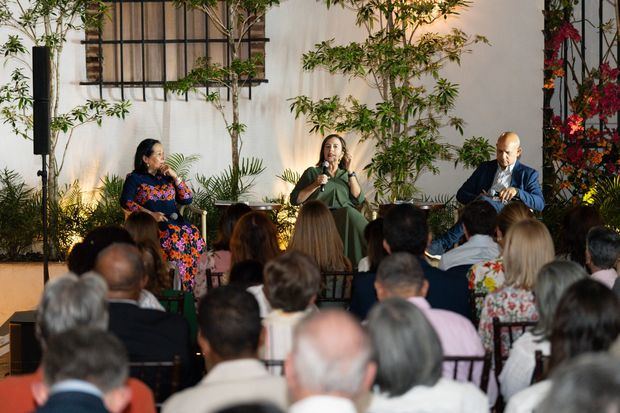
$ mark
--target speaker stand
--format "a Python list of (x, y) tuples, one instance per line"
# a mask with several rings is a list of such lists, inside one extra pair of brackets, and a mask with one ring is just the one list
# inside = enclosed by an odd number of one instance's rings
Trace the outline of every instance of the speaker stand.
[(45, 285), (49, 280), (49, 269), (48, 262), (49, 258), (48, 235), (47, 212), (48, 208), (47, 191), (48, 190), (47, 183), (47, 169), (46, 154), (41, 154), (42, 162), (42, 169), (37, 172), (37, 176), (40, 176), (42, 181), (42, 207), (41, 209), (42, 217), (43, 252), (43, 280)]

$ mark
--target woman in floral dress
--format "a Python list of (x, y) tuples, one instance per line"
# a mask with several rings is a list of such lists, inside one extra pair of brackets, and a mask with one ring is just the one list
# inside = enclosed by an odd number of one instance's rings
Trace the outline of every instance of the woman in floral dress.
[[(554, 260), (554, 245), (548, 230), (543, 223), (533, 219), (528, 219), (517, 222), (508, 230), (503, 257), (505, 269), (505, 285), (486, 296), (480, 318), (479, 333), (486, 350), (493, 351), (493, 328), (492, 319), (497, 316), (503, 322), (523, 321), (538, 321), (538, 315), (532, 291), (539, 271), (543, 265)], [(507, 333), (502, 339), (502, 354), (507, 355), (509, 346)], [(518, 336), (519, 332), (513, 331), (513, 340)]]
[(198, 260), (205, 246), (205, 242), (201, 237), (198, 229), (186, 221), (178, 211), (177, 204), (186, 205), (192, 202), (192, 193), (190, 189), (165, 162), (163, 147), (159, 141), (152, 139), (145, 139), (139, 144), (134, 157), (134, 171), (127, 175), (121, 197), (121, 206), (125, 209), (131, 211), (143, 211), (152, 215), (159, 224), (160, 234), (160, 239), (165, 259), (175, 264), (181, 279), (183, 290), (193, 291)]

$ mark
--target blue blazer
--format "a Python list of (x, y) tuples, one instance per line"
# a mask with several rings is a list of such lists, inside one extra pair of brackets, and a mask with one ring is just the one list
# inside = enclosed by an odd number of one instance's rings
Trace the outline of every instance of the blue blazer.
[[(539, 173), (534, 169), (522, 164), (517, 160), (512, 172), (511, 182), (511, 186), (518, 190), (518, 198), (528, 207), (536, 211), (543, 211), (545, 204), (541, 187), (538, 181)], [(457, 200), (463, 204), (470, 203), (479, 196), (483, 190), (488, 191), (491, 187), (499, 164), (494, 160), (485, 162), (479, 166), (461, 187), (458, 191), (456, 196)]]
[(44, 405), (39, 407), (36, 411), (36, 413), (108, 413), (108, 412), (101, 398), (90, 394), (74, 391), (69, 391), (52, 394)]

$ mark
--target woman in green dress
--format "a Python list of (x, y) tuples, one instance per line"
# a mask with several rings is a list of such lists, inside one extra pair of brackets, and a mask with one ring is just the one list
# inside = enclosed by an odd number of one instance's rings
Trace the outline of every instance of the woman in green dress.
[(367, 222), (361, 213), (356, 209), (365, 199), (355, 172), (351, 170), (351, 157), (346, 148), (346, 144), (343, 138), (335, 133), (324, 138), (321, 148), (319, 160), (316, 166), (306, 169), (290, 195), (292, 205), (299, 205), (309, 200), (319, 200), (326, 204), (333, 214), (338, 230), (343, 242), (345, 254), (355, 266), (366, 253), (366, 243), (363, 232)]

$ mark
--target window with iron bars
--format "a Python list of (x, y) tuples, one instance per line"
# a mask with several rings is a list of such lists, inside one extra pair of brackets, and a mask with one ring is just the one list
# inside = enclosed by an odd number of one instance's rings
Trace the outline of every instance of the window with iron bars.
[[(87, 79), (81, 85), (98, 85), (101, 99), (105, 88), (120, 88), (121, 99), (125, 99), (125, 89), (142, 88), (142, 100), (147, 100), (146, 88), (164, 88), (163, 97), (166, 101), (169, 94), (164, 87), (166, 83), (183, 77), (194, 67), (194, 63), (200, 58), (205, 58), (212, 62), (225, 66), (229, 63), (231, 54), (226, 38), (215, 28), (204, 12), (183, 7), (178, 7), (170, 0), (121, 0), (110, 1), (101, 29), (91, 29), (86, 31), (85, 39)], [(265, 56), (265, 43), (270, 40), (266, 37), (264, 20), (256, 23), (242, 40), (243, 44), (241, 58), (246, 59), (258, 55)], [(252, 87), (264, 82), (264, 65), (259, 67), (255, 77), (243, 83), (249, 88), (249, 95), (251, 99)], [(219, 12), (223, 21), (227, 21), (226, 8), (220, 3)], [(208, 92), (210, 85), (204, 85)]]

